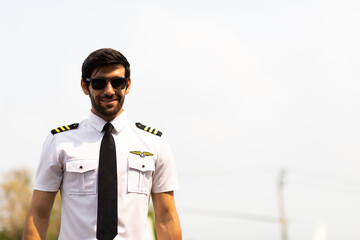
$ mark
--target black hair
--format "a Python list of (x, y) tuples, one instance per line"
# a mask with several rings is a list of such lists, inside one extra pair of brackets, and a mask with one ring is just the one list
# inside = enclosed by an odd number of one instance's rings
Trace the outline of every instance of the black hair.
[(125, 77), (130, 77), (130, 65), (126, 58), (119, 52), (113, 49), (109, 48), (103, 48), (95, 51), (90, 54), (84, 61), (82, 67), (82, 79), (85, 80), (86, 78), (90, 78), (92, 73), (94, 69), (109, 65), (115, 65), (120, 64), (124, 66), (125, 70)]

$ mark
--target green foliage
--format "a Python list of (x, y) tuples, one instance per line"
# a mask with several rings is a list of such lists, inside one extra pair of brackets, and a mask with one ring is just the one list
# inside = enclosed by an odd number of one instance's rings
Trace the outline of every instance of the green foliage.
[(156, 240), (157, 240), (157, 236), (155, 226), (155, 215), (154, 211), (153, 204), (150, 204), (148, 214), (148, 218), (149, 216), (152, 222), (154, 235), (154, 236)]
[(3, 240), (20, 240), (22, 236), (22, 229), (18, 229), (14, 232), (10, 232), (6, 230), (1, 231), (0, 234), (0, 239)]
[(47, 239), (50, 240), (57, 240), (59, 235), (61, 222), (61, 199), (60, 194), (57, 194), (54, 203), (51, 213), (50, 217), (50, 221), (48, 230)]

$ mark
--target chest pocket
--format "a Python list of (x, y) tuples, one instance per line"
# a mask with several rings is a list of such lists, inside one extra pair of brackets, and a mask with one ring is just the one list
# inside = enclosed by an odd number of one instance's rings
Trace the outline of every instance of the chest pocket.
[(145, 158), (131, 156), (131, 157), (128, 158), (128, 192), (136, 193), (149, 194), (151, 189), (152, 183), (152, 175), (155, 170), (155, 164), (153, 159), (145, 157)]
[(63, 188), (64, 192), (66, 192), (71, 195), (83, 195), (96, 194), (96, 190), (97, 182), (96, 180), (97, 176), (98, 161), (92, 160), (73, 160), (75, 161), (66, 162), (66, 169), (63, 181)]

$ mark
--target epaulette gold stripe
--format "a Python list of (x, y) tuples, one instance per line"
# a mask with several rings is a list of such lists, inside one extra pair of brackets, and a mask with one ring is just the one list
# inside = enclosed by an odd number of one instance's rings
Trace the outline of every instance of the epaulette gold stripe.
[(162, 132), (157, 130), (154, 128), (147, 126), (144, 125), (138, 122), (134, 125), (140, 129), (145, 131), (151, 133), (160, 137), (162, 136)]
[(67, 131), (73, 129), (77, 128), (80, 125), (77, 123), (73, 123), (75, 124), (61, 126), (61, 127), (56, 128), (52, 130), (51, 131), (52, 134), (55, 134)]

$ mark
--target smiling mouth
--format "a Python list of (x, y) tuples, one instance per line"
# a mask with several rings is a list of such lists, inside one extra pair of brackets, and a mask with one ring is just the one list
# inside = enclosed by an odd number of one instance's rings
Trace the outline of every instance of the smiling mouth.
[(105, 98), (101, 99), (102, 102), (107, 103), (112, 103), (117, 101), (117, 99), (112, 99)]

